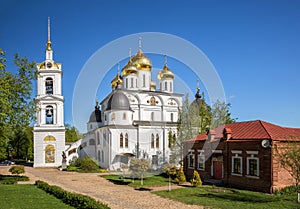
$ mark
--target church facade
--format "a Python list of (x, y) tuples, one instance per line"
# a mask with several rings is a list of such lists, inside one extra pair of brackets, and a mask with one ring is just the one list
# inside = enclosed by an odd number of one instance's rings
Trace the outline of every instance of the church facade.
[(163, 162), (169, 161), (170, 152), (169, 145), (169, 136), (176, 136), (177, 128), (177, 123), (182, 104), (182, 94), (174, 93), (174, 74), (167, 64), (166, 59), (161, 71), (158, 74), (159, 88), (156, 87), (156, 83), (152, 80), (152, 61), (141, 51), (141, 42), (138, 51), (133, 57), (130, 56), (128, 62), (116, 75), (111, 82), (112, 90), (100, 103), (96, 102), (95, 110), (91, 114), (87, 126), (87, 133), (83, 139), (78, 149), (79, 157), (89, 156), (97, 161), (100, 167), (112, 170), (116, 170), (122, 167), (122, 165), (129, 165), (131, 157), (142, 158), (149, 160), (153, 169), (160, 167)]

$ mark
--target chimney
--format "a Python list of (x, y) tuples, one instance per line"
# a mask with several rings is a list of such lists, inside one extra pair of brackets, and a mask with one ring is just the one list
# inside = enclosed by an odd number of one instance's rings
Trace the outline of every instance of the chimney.
[(230, 128), (224, 128), (223, 131), (223, 139), (226, 140), (230, 140), (228, 139), (232, 138), (232, 132)]
[(208, 140), (211, 141), (209, 142), (214, 141), (216, 133), (215, 130), (209, 130), (208, 133)]

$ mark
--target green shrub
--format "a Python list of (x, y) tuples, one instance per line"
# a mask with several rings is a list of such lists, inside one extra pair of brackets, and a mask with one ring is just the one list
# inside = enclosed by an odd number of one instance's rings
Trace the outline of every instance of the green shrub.
[(68, 192), (57, 186), (51, 186), (45, 182), (41, 181), (37, 181), (34, 183), (38, 186), (37, 187), (43, 190), (59, 199), (60, 199), (65, 203), (76, 208), (87, 209), (109, 209), (109, 207), (105, 204), (99, 202), (92, 198), (91, 197), (79, 194)]
[(17, 166), (13, 166), (9, 169), (9, 173), (10, 172), (13, 174), (21, 174), (25, 173), (25, 170), (23, 165), (15, 165)]
[(202, 184), (202, 183), (199, 173), (195, 170), (194, 169), (193, 175), (190, 181), (192, 186), (196, 187), (197, 186), (201, 186)]
[(29, 181), (29, 178), (26, 176), (10, 175), (0, 175), (0, 184), (14, 184), (18, 182), (19, 181)]
[(81, 159), (81, 166), (80, 166), (82, 170), (87, 171), (94, 171), (99, 169), (99, 168), (96, 162), (92, 159), (88, 157), (85, 157)]
[(297, 185), (291, 185), (293, 186), (288, 186), (278, 190), (274, 190), (276, 191), (274, 193), (277, 195), (292, 194), (296, 193), (298, 193), (296, 192), (300, 190), (300, 185), (296, 186)]
[(181, 184), (186, 182), (186, 178), (184, 172), (183, 173), (183, 169), (181, 166), (177, 172), (175, 180), (178, 184)]

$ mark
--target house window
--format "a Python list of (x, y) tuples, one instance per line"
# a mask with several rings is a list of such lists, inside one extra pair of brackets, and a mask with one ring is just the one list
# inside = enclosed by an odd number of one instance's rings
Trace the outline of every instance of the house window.
[(152, 134), (151, 137), (151, 148), (154, 148), (154, 134)]
[(46, 106), (46, 124), (53, 124), (54, 120), (53, 113), (53, 107), (51, 106)]
[(251, 157), (247, 157), (247, 175), (250, 176), (254, 176), (258, 177), (259, 175), (259, 158), (255, 157), (252, 154)]
[(194, 164), (195, 160), (194, 157), (195, 159), (194, 153), (195, 152), (190, 150), (188, 156), (188, 168), (194, 168)]
[(145, 75), (143, 75), (143, 87), (147, 87), (145, 86), (145, 82), (146, 78), (145, 80)]
[(134, 88), (134, 81), (132, 77), (131, 80), (131, 88)]
[(204, 150), (200, 150), (198, 156), (198, 164), (197, 168), (200, 170), (205, 170), (205, 159)]
[(123, 148), (124, 147), (123, 140), (123, 134), (121, 132), (120, 137), (120, 148)]
[(51, 78), (46, 78), (45, 86), (46, 90), (46, 94), (53, 94), (53, 79)]
[(156, 134), (156, 148), (159, 148), (159, 136), (160, 135)]
[(123, 120), (126, 120), (126, 113), (124, 111), (123, 116)]
[(125, 137), (125, 148), (128, 148), (128, 134), (126, 132)]
[(242, 157), (238, 156), (238, 154), (235, 154), (232, 158), (232, 172), (233, 174), (237, 174), (242, 175)]
[(170, 115), (171, 121), (172, 123), (174, 121), (174, 117), (172, 112)]

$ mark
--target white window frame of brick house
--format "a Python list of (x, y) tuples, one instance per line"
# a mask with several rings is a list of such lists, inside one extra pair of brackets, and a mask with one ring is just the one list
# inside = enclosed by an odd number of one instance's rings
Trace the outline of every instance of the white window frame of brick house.
[[(188, 155), (188, 168), (193, 169), (195, 168), (195, 159), (194, 150), (189, 150)], [(193, 164), (192, 166), (190, 160), (191, 158), (190, 157), (194, 158), (193, 159)]]
[[(248, 157), (247, 158), (247, 168), (246, 177), (250, 178), (254, 178), (258, 179), (259, 177), (260, 170), (259, 169), (259, 157), (257, 157), (258, 153), (258, 151), (246, 151), (247, 155), (251, 155)], [(258, 174), (254, 175), (250, 174), (250, 160), (256, 160), (257, 169), (256, 167), (257, 172), (256, 173)]]
[[(242, 151), (237, 150), (233, 150), (231, 151), (233, 155), (232, 158), (232, 169), (231, 174), (234, 175), (238, 176), (242, 176), (243, 172), (243, 159), (241, 155), (242, 153)], [(239, 159), (240, 161), (240, 173), (236, 173), (234, 167), (235, 163), (235, 159)]]
[[(205, 170), (205, 159), (204, 150), (198, 150), (198, 154), (197, 165), (197, 169), (203, 171)], [(202, 167), (201, 165), (202, 163)]]

